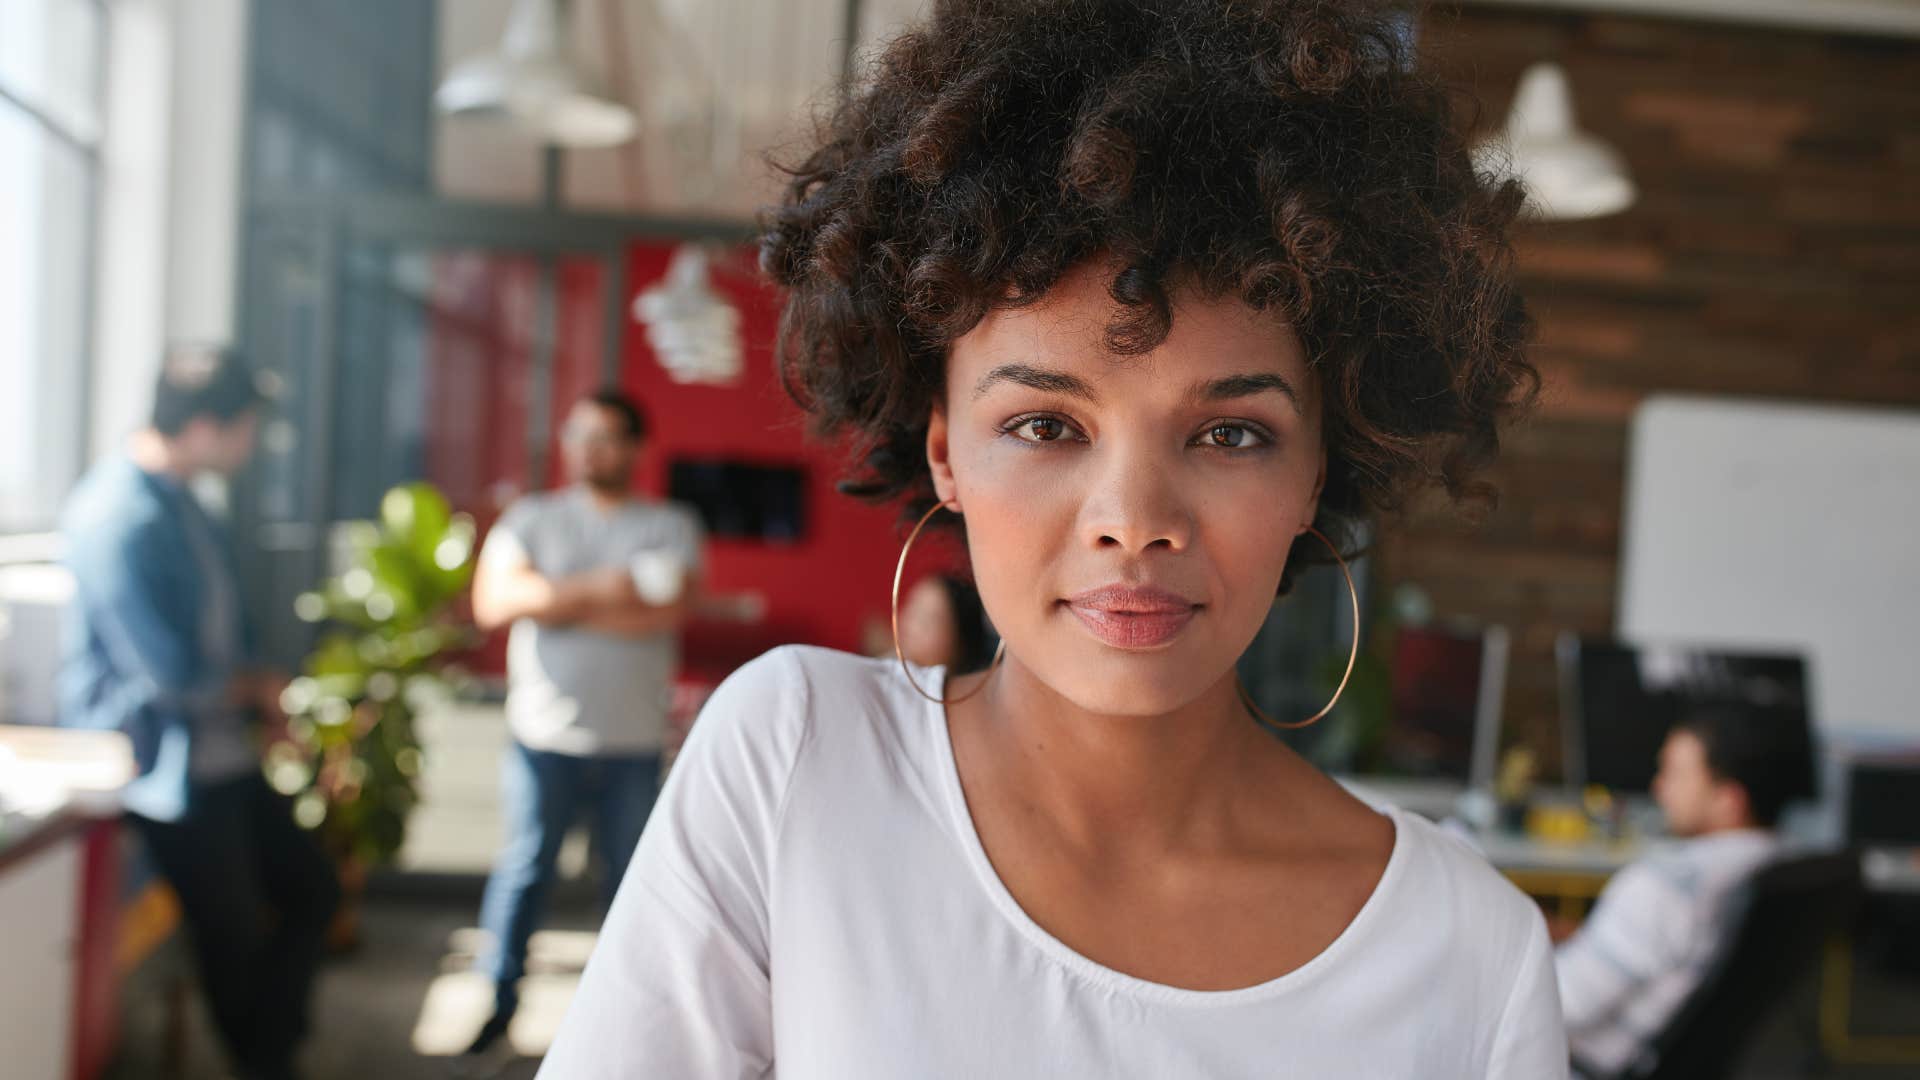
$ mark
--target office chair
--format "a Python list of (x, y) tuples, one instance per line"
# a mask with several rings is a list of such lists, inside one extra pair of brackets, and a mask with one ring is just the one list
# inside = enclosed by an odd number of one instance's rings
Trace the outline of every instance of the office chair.
[(1760, 870), (1735, 896), (1730, 913), (1734, 933), (1710, 964), (1704, 978), (1641, 1060), (1611, 1080), (1725, 1080), (1772, 1011), (1815, 967), (1827, 938), (1851, 918), (1862, 898), (1861, 868), (1857, 852), (1783, 857)]

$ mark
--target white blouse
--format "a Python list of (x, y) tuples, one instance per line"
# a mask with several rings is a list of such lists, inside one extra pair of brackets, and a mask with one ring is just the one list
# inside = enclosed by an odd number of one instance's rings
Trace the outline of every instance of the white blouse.
[[(1266, 983), (1230, 991), (1195, 991), (1150, 982), (1103, 967), (1068, 948), (1025, 915), (989, 864), (965, 804), (942, 708), (916, 695), (895, 664), (815, 648), (783, 647), (741, 668), (716, 691), (697, 722), (642, 839), (564, 1023), (539, 1074), (542, 1079), (782, 1077), (786, 1080), (1072, 1080), (1121, 1077), (1558, 1080), (1569, 1071), (1551, 950), (1539, 911), (1471, 850), (1418, 817), (1390, 810), (1397, 838), (1382, 879), (1345, 932), (1306, 965)], [(944, 683), (936, 668), (919, 676), (924, 687)]]

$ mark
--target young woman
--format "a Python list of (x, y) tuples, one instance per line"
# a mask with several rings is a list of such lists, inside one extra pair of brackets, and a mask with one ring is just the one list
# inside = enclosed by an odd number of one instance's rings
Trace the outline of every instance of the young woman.
[(711, 698), (667, 786), (543, 1072), (543, 1077), (1021, 1078), (1148, 1077), (1556, 1078), (1568, 1068), (1549, 945), (1539, 913), (1476, 856), (1413, 815), (1360, 803), (1284, 747), (1246, 700), (1234, 667), (1297, 566), (1349, 535), (1351, 523), (1431, 483), (1470, 499), (1503, 422), (1534, 386), (1504, 238), (1519, 195), (1474, 176), (1439, 88), (1412, 71), (1395, 25), (1347, 0), (955, 0), (885, 50), (868, 80), (840, 105), (770, 221), (762, 262), (790, 292), (780, 351), (789, 385), (824, 428), (861, 437), (860, 489), (962, 530), (983, 603), (1004, 644), (996, 664), (969, 677), (809, 648), (782, 648), (740, 670)]

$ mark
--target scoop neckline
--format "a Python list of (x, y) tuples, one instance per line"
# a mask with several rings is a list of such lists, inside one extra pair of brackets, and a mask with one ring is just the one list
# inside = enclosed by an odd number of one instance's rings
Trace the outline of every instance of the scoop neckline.
[[(1016, 932), (1054, 964), (1093, 984), (1154, 1002), (1188, 1007), (1223, 1008), (1267, 1001), (1323, 977), (1346, 954), (1359, 947), (1382, 917), (1391, 892), (1397, 887), (1408, 858), (1407, 823), (1398, 807), (1377, 808), (1393, 824), (1394, 838), (1387, 864), (1360, 909), (1332, 941), (1301, 965), (1271, 979), (1245, 987), (1222, 990), (1200, 990), (1156, 982), (1110, 968), (1074, 950), (1037, 923), (1017, 902), (986, 854), (966, 800), (944, 704), (927, 699), (921, 703), (933, 728), (939, 776), (952, 826), (960, 840), (965, 860), (991, 903)], [(946, 668), (922, 668), (938, 688), (935, 697), (945, 697)]]

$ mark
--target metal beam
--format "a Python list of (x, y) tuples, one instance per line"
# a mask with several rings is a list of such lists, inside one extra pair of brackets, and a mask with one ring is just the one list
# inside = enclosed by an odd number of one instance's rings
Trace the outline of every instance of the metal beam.
[(541, 210), (538, 206), (516, 207), (396, 194), (255, 192), (249, 212), (266, 221), (292, 214), (306, 214), (341, 223), (350, 234), (367, 234), (402, 242), (533, 251), (591, 252), (621, 248), (636, 239), (686, 240), (742, 244), (751, 242), (759, 232), (752, 223), (739, 220)]

